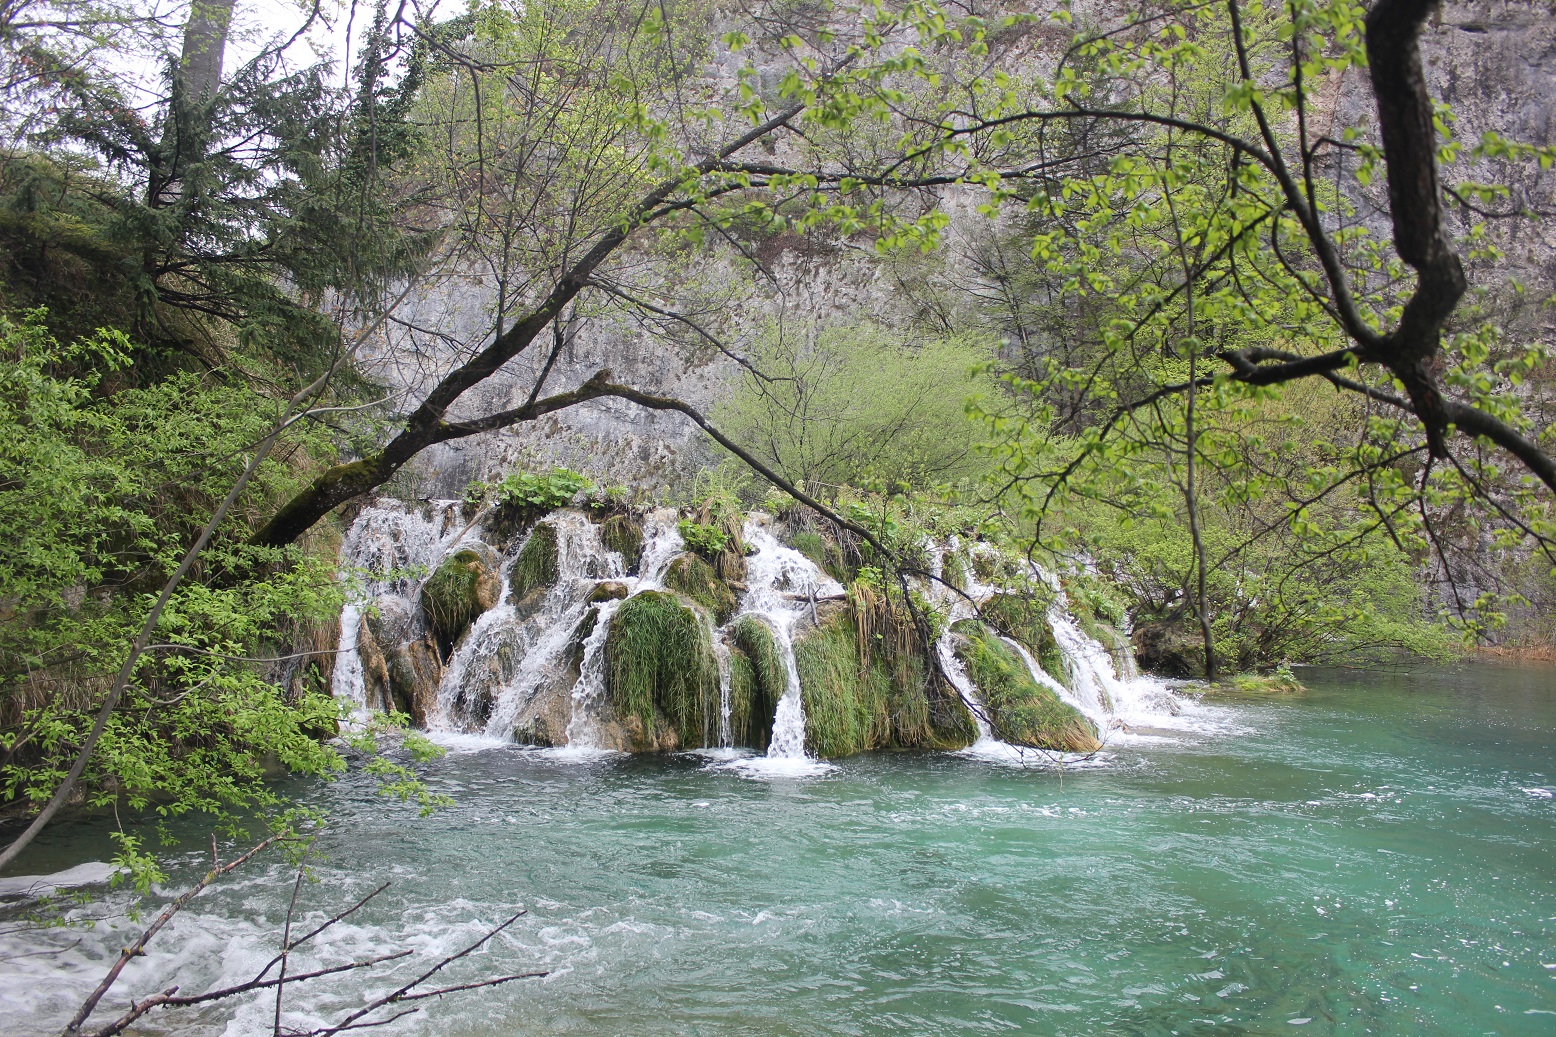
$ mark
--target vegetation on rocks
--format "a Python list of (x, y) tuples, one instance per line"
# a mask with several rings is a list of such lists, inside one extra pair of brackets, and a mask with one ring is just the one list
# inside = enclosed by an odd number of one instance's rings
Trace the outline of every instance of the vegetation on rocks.
[(1101, 747), (1093, 723), (1047, 688), (1038, 684), (1022, 659), (986, 624), (967, 619), (953, 628), (960, 638), (956, 651), (983, 698), (990, 725), (998, 737), (1012, 744), (1063, 752), (1091, 752)]
[(664, 724), (673, 730), (684, 747), (717, 744), (719, 713), (718, 669), (707, 621), (691, 603), (672, 592), (646, 591), (624, 600), (614, 616), (605, 642), (607, 685), (610, 702), (618, 718), (637, 717), (644, 732), (655, 732)]
[(553, 587), (559, 578), (558, 537), (556, 526), (550, 523), (538, 523), (532, 530), (509, 572), (510, 598), (521, 612), (533, 609), (548, 588)]
[(687, 552), (672, 560), (664, 575), (664, 586), (683, 593), (708, 611), (720, 625), (728, 621), (734, 613), (738, 600), (734, 591), (715, 571), (714, 567), (699, 555)]
[(765, 622), (753, 616), (743, 616), (731, 628), (731, 735), (734, 744), (765, 751), (770, 740), (777, 704), (788, 688), (788, 671), (775, 637)]
[(606, 549), (621, 554), (626, 572), (635, 573), (639, 566), (643, 543), (642, 525), (627, 514), (615, 513), (605, 517), (600, 526), (600, 538)]
[(479, 552), (465, 549), (457, 552), (440, 564), (423, 586), (421, 598), (422, 609), (437, 639), (441, 652), (446, 655), (457, 640), (480, 615), (497, 603), (498, 581)]

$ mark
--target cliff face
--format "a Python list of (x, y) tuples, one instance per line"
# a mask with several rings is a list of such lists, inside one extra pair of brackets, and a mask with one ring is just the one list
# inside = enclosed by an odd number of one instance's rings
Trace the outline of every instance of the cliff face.
[[(709, 269), (655, 272), (642, 283), (670, 286), (682, 297), (648, 301), (680, 309), (726, 346), (737, 351), (774, 321), (803, 313), (808, 320), (876, 320), (898, 326), (923, 315), (929, 297), (941, 322), (967, 316), (975, 301), (950, 289), (958, 254), (974, 247), (987, 222), (954, 204), (946, 256), (929, 261), (916, 288), (865, 250), (844, 242), (819, 243), (787, 236), (753, 245), (764, 268), (758, 275), (732, 258)], [(646, 495), (680, 484), (718, 459), (716, 449), (682, 415), (646, 411), (623, 401), (604, 399), (519, 427), (426, 450), (402, 477), (402, 492), (419, 497), (458, 497), (472, 479), (490, 479), (515, 468), (560, 464), (586, 472), (602, 485), (624, 484)], [(1556, 142), (1556, 1), (1476, 0), (1446, 3), (1422, 39), (1434, 94), (1453, 108), (1457, 139), (1472, 147), (1487, 130), (1536, 145)], [(644, 321), (621, 306), (603, 304), (574, 320), (545, 391), (569, 389), (606, 367), (618, 382), (682, 398), (705, 412), (734, 387), (741, 369), (700, 332), (673, 320)], [(426, 285), (369, 356), (368, 372), (385, 383), (405, 411), (457, 356), (479, 347), (491, 327), (492, 291), (482, 277), (467, 273)], [(1509, 341), (1556, 343), (1556, 312), (1542, 304), (1556, 287), (1556, 219), (1515, 218), (1490, 220), (1489, 239), (1504, 255), (1496, 260), (1470, 259), (1471, 285), (1509, 332)], [(1317, 96), (1321, 125), (1336, 138), (1349, 125), (1374, 133), (1374, 110), (1365, 70), (1352, 70), (1341, 81), (1324, 85)], [(469, 393), (456, 417), (486, 413), (524, 403), (550, 342), (536, 342), (535, 352)], [(1529, 167), (1514, 186), (1514, 198), (1489, 207), (1496, 210), (1530, 207), (1556, 213), (1556, 174)], [(1382, 237), (1390, 234), (1381, 177), (1370, 189), (1352, 188), (1357, 218)], [(1491, 179), (1466, 161), (1447, 173), (1447, 180)], [(1467, 231), (1469, 215), (1460, 208), (1454, 216)]]

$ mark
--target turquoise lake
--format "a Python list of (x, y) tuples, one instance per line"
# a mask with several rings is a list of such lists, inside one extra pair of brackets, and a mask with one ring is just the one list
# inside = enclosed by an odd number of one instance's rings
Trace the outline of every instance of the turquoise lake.
[[(521, 906), (529, 913), (485, 948), (449, 969), (445, 983), (540, 967), (550, 976), (423, 1003), (423, 1011), (379, 1032), (437, 1035), (1205, 1034), (1556, 1035), (1556, 668), (1479, 664), (1438, 671), (1306, 670), (1307, 695), (1279, 701), (1223, 700), (1212, 711), (1218, 733), (1129, 743), (1092, 768), (1020, 768), (952, 755), (878, 754), (840, 760), (823, 776), (751, 778), (694, 756), (576, 759), (517, 747), (457, 748), (430, 768), (431, 782), (458, 804), (429, 818), (377, 796), (363, 775), (298, 790), (333, 817), (298, 914), (316, 923), (388, 879), (394, 884), (293, 966), (326, 966), (402, 947), (418, 952), (392, 972), (299, 985), (285, 1001), (287, 1026), (316, 1027), (468, 941)], [(292, 886), (287, 866), (273, 858), (198, 899), (129, 971), (114, 994), (128, 999), (177, 982), (189, 991), (241, 980), (273, 952)], [(102, 924), (0, 935), (0, 1015), (5, 1033), (55, 1033), (125, 939), (126, 930)], [(146, 1033), (270, 1034), (274, 1004), (270, 997), (147, 1018)], [(78, 866), (104, 821), (59, 825), (38, 844), (29, 872)], [(169, 890), (186, 885), (206, 859), (196, 844), (177, 859)]]

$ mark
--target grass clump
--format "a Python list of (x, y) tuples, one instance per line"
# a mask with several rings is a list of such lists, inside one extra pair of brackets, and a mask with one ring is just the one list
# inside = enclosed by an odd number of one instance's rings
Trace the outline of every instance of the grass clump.
[(777, 704), (787, 690), (788, 682), (787, 668), (775, 637), (766, 624), (753, 616), (745, 616), (732, 629), (731, 734), (735, 744), (764, 750), (769, 743)]
[(857, 619), (846, 610), (829, 619), (796, 646), (795, 655), (804, 698), (808, 749), (822, 756), (842, 756), (877, 748), (957, 749), (972, 743), (977, 728), (965, 707), (954, 695), (943, 693), (928, 678), (927, 663), (921, 655), (898, 654), (889, 657), (861, 635)]
[(421, 594), (421, 604), (441, 649), (445, 654), (462, 633), (485, 611), (496, 603), (495, 582), (478, 551), (461, 550), (442, 563), (424, 585)]
[(686, 595), (713, 615), (718, 625), (727, 622), (737, 608), (737, 599), (733, 590), (722, 580), (707, 561), (693, 553), (683, 553), (672, 561), (664, 576), (664, 586)]
[(1047, 617), (1048, 603), (1019, 595), (1001, 593), (993, 596), (981, 606), (980, 611), (983, 619), (1002, 635), (1018, 641), (1032, 653), (1045, 672), (1059, 680), (1067, 683), (1067, 676), (1061, 653)]
[(978, 621), (964, 620), (952, 628), (963, 637), (957, 652), (982, 695), (994, 733), (1004, 741), (1035, 748), (1071, 752), (1091, 752), (1101, 747), (1094, 727), (1087, 718), (1034, 680), (1022, 659), (1003, 642), (992, 628)]
[(718, 671), (707, 624), (697, 610), (674, 593), (647, 590), (624, 601), (613, 618), (605, 643), (608, 698), (619, 717), (639, 717), (646, 732), (657, 730), (661, 717), (675, 729), (683, 747), (713, 745), (718, 734), (719, 706)]
[(1307, 690), (1288, 666), (1282, 665), (1268, 674), (1250, 673), (1240, 674), (1231, 678), (1230, 682), (1232, 689), (1243, 694), (1275, 695), (1284, 694), (1300, 694)]
[(805, 710), (807, 748), (821, 757), (847, 756), (888, 744), (891, 736), (890, 710), (891, 682), (882, 665), (860, 665), (856, 632), (852, 623), (839, 616), (829, 620), (796, 645), (795, 652)]
[(618, 553), (622, 556), (624, 567), (628, 573), (635, 573), (640, 563), (643, 541), (643, 531), (641, 525), (626, 514), (612, 514), (605, 518), (600, 527), (600, 540), (607, 550)]
[(791, 546), (839, 582), (846, 584), (852, 581), (852, 575), (849, 571), (841, 546), (836, 542), (815, 531), (803, 530), (793, 534)]
[(530, 534), (513, 565), (509, 577), (511, 599), (521, 606), (536, 592), (553, 586), (559, 578), (557, 529), (553, 524), (545, 523), (536, 526)]

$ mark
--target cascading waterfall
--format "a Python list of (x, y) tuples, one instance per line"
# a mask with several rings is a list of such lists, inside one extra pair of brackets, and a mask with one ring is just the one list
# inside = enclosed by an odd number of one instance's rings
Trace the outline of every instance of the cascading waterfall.
[[(621, 728), (607, 705), (605, 644), (622, 600), (589, 601), (603, 580), (621, 584), (627, 597), (662, 588), (669, 565), (684, 549), (674, 510), (662, 509), (645, 517), (638, 573), (630, 576), (622, 556), (604, 546), (599, 526), (581, 511), (561, 508), (539, 521), (555, 539), (557, 580), (515, 602), (510, 577), (527, 540), (521, 538), (500, 554), (482, 542), (482, 530), (465, 519), (457, 501), (416, 506), (385, 502), (363, 510), (345, 538), (343, 571), (366, 583), (342, 612), (339, 658), (333, 680), (336, 695), (364, 708), (370, 704), (359, 647), (370, 602), (379, 610), (372, 631), (387, 630), (386, 637), (425, 635), (418, 599), (424, 580), (441, 561), (463, 547), (478, 551), (501, 581), (497, 603), (478, 617), (444, 661), (428, 728), (449, 738), (477, 736), (483, 743), (520, 741), (594, 752), (622, 744)], [(735, 617), (757, 617), (771, 632), (786, 676), (765, 757), (752, 758), (733, 749), (729, 626), (709, 629), (718, 669), (719, 716), (709, 738), (742, 769), (792, 773), (819, 766), (806, 752), (806, 715), (794, 645), (797, 631), (816, 619), (816, 601), (842, 598), (845, 589), (803, 554), (776, 539), (765, 516), (753, 516), (745, 526), (747, 581)], [(1054, 589), (1055, 600), (1048, 618), (1065, 668), (1062, 681), (1046, 671), (1024, 644), (1002, 637), (1040, 684), (1088, 717), (1106, 742), (1167, 730), (1205, 730), (1206, 715), (1158, 681), (1138, 674), (1074, 620), (1057, 578), (1033, 566), (1032, 575)], [(982, 695), (960, 660), (949, 624), (976, 616), (980, 607), (1005, 589), (980, 581), (973, 560), (993, 547), (951, 540), (929, 546), (934, 578), (920, 588), (949, 615), (948, 631), (934, 645), (938, 665), (974, 716), (979, 738), (969, 751), (980, 757), (1026, 759), (1028, 752), (996, 738)], [(947, 565), (959, 568), (942, 582)]]
[(374, 604), (381, 616), (408, 620), (416, 615), (420, 581), (451, 550), (474, 533), (468, 524), (461, 522), (461, 502), (448, 500), (428, 501), (423, 507), (387, 500), (364, 508), (349, 528), (342, 545), (342, 580), (362, 583), (343, 609), (332, 693), (365, 709), (367, 702), (364, 670), (358, 647), (364, 608)]
[(752, 521), (745, 525), (744, 538), (755, 553), (747, 559), (748, 589), (741, 606), (742, 613), (760, 616), (772, 631), (785, 668), (787, 684), (775, 711), (773, 730), (767, 753), (768, 760), (805, 761), (805, 715), (793, 643), (794, 625), (819, 598), (840, 597), (844, 588), (801, 553), (780, 543), (762, 524)]

